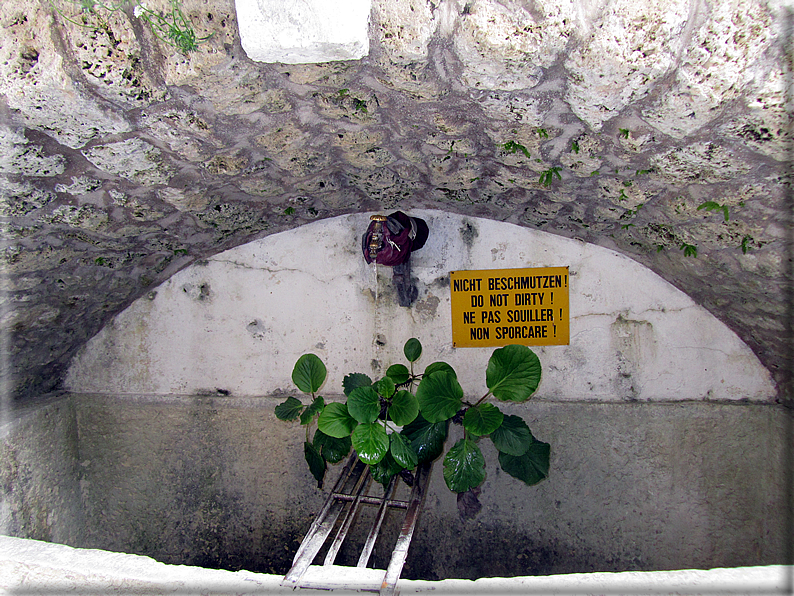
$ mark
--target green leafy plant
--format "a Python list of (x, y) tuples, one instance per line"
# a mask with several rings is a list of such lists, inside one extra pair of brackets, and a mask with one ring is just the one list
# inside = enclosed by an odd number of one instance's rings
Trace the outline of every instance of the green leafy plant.
[(688, 257), (691, 256), (697, 258), (697, 247), (691, 244), (683, 243), (680, 248), (684, 251), (684, 256)]
[(508, 141), (501, 146), (503, 150), (509, 153), (515, 153), (520, 151), (528, 158), (530, 158), (530, 153), (528, 149), (523, 145), (515, 141), (511, 140), (512, 141)]
[(537, 128), (537, 133), (540, 138), (544, 139), (548, 139), (549, 137), (547, 130), (544, 128)]
[[(316, 393), (325, 381), (326, 369), (320, 358), (313, 354), (300, 356), (291, 376), (298, 388), (312, 398), (308, 406), (293, 396), (276, 406), (275, 413), (280, 420), (298, 421), (306, 427), (304, 454), (312, 474), (321, 488), (328, 464), (340, 462), (353, 448), (360, 460), (369, 465), (373, 478), (385, 486), (397, 473), (411, 483), (417, 465), (434, 461), (442, 455), (452, 426), (461, 426), (460, 436), (443, 457), (443, 475), (448, 488), (465, 500), (467, 511), (477, 502), (476, 490), (486, 479), (486, 463), (479, 444), (487, 436), (497, 450), (499, 464), (503, 471), (530, 486), (548, 477), (550, 444), (537, 440), (522, 417), (505, 414), (488, 399), (511, 403), (523, 403), (530, 399), (540, 383), (541, 365), (536, 355), (526, 346), (510, 345), (494, 350), (485, 371), (487, 393), (475, 401), (467, 400), (453, 367), (444, 362), (433, 362), (420, 375), (413, 367), (423, 351), (420, 341), (411, 337), (402, 349), (409, 365), (395, 364), (387, 369), (385, 378), (374, 381), (363, 373), (350, 373), (342, 379), (346, 401), (326, 403)], [(317, 428), (312, 438), (309, 431), (316, 419)]]
[(619, 130), (619, 134), (622, 138), (627, 139), (629, 138), (630, 134), (630, 130), (628, 129), (620, 128)]
[(743, 254), (746, 254), (750, 248), (750, 247), (749, 243), (753, 241), (753, 237), (749, 235), (745, 235), (742, 239), (741, 244), (741, 249)]
[(561, 180), (562, 178), (560, 172), (562, 168), (558, 166), (553, 166), (548, 169), (542, 172), (539, 179), (540, 184), (547, 188), (551, 186), (554, 176)]
[[(124, 10), (128, 6), (132, 7), (134, 17), (138, 18), (147, 23), (155, 36), (166, 43), (186, 53), (197, 50), (198, 43), (208, 40), (212, 35), (201, 38), (197, 37), (191, 23), (182, 11), (179, 0), (171, 0), (171, 10), (167, 12), (159, 12), (149, 9), (143, 0), (120, 0), (103, 2), (99, 0), (60, 0), (69, 2), (79, 7), (83, 14), (95, 14), (101, 19), (103, 13), (111, 13)], [(65, 20), (82, 27), (94, 27), (83, 18), (79, 21), (69, 17), (55, 4), (56, 0), (50, 0), (51, 5)], [(109, 26), (105, 20), (99, 25), (107, 30)]]
[(571, 150), (576, 154), (578, 154), (580, 149), (579, 145), (577, 140), (573, 140), (571, 143)]
[(706, 201), (697, 207), (697, 210), (718, 211), (722, 211), (724, 216), (724, 221), (729, 221), (729, 206), (727, 205), (720, 204), (714, 201)]

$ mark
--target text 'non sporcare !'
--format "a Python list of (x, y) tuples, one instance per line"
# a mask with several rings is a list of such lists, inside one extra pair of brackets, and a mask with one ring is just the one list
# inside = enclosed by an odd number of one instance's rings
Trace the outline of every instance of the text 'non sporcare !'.
[(450, 275), (453, 347), (481, 347), (502, 346), (510, 344), (535, 345), (569, 345), (569, 276), (568, 267), (547, 267), (542, 268), (454, 271)]

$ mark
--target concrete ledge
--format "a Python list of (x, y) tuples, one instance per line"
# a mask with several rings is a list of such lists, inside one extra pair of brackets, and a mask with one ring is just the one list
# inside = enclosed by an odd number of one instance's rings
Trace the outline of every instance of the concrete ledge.
[[(281, 576), (161, 564), (150, 557), (79, 548), (0, 535), (0, 594), (48, 595), (65, 593), (82, 594), (118, 594), (145, 593), (152, 596), (171, 594), (297, 594), (293, 589), (280, 586)], [(465, 580), (423, 581), (399, 580), (398, 591), (403, 594), (430, 592), (434, 594), (588, 594), (657, 595), (669, 594), (774, 595), (791, 594), (794, 566), (765, 566), (726, 569), (577, 574), (538, 577), (486, 578), (471, 581)], [(301, 589), (298, 594), (328, 594), (328, 591)], [(335, 590), (333, 594), (349, 594), (355, 591)], [(340, 567), (340, 573), (350, 572)]]

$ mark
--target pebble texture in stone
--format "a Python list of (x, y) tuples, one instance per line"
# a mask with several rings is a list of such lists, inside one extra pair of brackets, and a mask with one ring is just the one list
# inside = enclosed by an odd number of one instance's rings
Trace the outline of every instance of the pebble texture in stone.
[[(509, 222), (591, 242), (622, 252), (657, 272), (728, 324), (755, 352), (779, 383), (785, 381), (790, 208), (783, 170), (791, 138), (786, 110), (784, 49), (787, 8), (775, 1), (626, 0), (537, 2), (373, 0), (369, 23), (369, 55), (359, 60), (296, 65), (254, 62), (244, 52), (232, 0), (182, 0), (181, 8), (201, 42), (187, 55), (158, 37), (133, 10), (83, 12), (70, 0), (16, 0), (0, 4), (0, 213), (3, 229), (2, 321), (4, 341), (4, 391), (28, 397), (57, 388), (72, 357), (111, 317), (185, 266), (242, 243), (315, 220), (353, 212), (429, 208)], [(150, 0), (151, 11), (170, 11), (169, 0)]]

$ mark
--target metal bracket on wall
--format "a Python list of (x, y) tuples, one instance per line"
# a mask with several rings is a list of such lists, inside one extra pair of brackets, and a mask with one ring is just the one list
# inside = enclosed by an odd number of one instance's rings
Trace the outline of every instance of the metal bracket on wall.
[[(368, 493), (373, 481), (368, 468), (353, 452), (348, 460), (332, 490), (303, 540), (293, 560), (293, 565), (282, 581), (283, 586), (322, 589), (352, 589), (377, 592), (383, 596), (390, 596), (396, 594), (397, 583), (404, 565), (417, 520), (423, 504), (432, 464), (422, 464), (417, 468), (409, 500), (393, 500), (400, 476), (395, 474), (381, 496), (374, 496)], [(336, 566), (334, 562), (341, 546), (357, 518), (361, 505), (374, 506), (378, 508), (359, 557), (356, 567)], [(405, 510), (405, 516), (387, 569), (371, 569), (367, 567), (388, 508)], [(337, 533), (326, 552), (322, 565), (313, 565), (314, 560), (335, 528)]]

